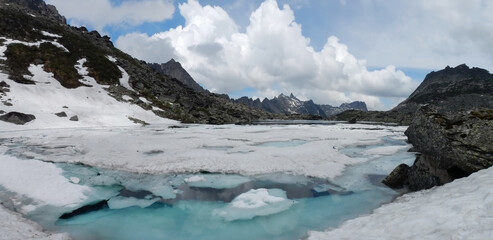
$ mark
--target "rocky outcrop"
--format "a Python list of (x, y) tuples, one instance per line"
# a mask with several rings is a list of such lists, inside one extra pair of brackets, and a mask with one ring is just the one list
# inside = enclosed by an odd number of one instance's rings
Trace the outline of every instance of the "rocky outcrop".
[(245, 96), (234, 101), (239, 103), (255, 108), (264, 110), (268, 112), (276, 114), (299, 115), (308, 115), (324, 117), (335, 115), (335, 114), (349, 110), (354, 110), (367, 111), (366, 103), (358, 101), (350, 103), (344, 103), (337, 107), (329, 105), (320, 105), (315, 103), (311, 100), (305, 101), (300, 100), (291, 93), (289, 96), (282, 94), (272, 99), (265, 98), (264, 100), (260, 101), (260, 99), (252, 99)]
[(337, 121), (347, 121), (351, 123), (354, 123), (362, 121), (369, 122), (374, 122), (391, 123), (401, 125), (406, 125), (406, 126), (410, 124), (414, 115), (413, 113), (396, 111), (392, 110), (388, 111), (369, 111), (351, 110), (346, 111), (333, 116), (329, 119)]
[(0, 120), (18, 125), (23, 125), (27, 123), (36, 119), (36, 118), (34, 115), (30, 114), (26, 114), (18, 112), (10, 112), (0, 116)]
[[(436, 107), (425, 106), (418, 110), (414, 119), (405, 133), (408, 137), (410, 143), (414, 146), (412, 150), (419, 153), (414, 164), (406, 172), (402, 172), (398, 175), (405, 179), (404, 184), (414, 191), (429, 188), (447, 183), (455, 179), (467, 176), (474, 172), (493, 166), (493, 108), (477, 108), (466, 111), (440, 112)], [(385, 182), (388, 186), (397, 187)]]
[(31, 11), (36, 14), (39, 14), (49, 18), (62, 24), (66, 24), (66, 18), (59, 14), (59, 13), (55, 6), (48, 4), (47, 4), (42, 0), (0, 0), (0, 3), (5, 4), (5, 3), (10, 4), (15, 4)]
[(185, 85), (189, 87), (198, 92), (206, 92), (206, 90), (199, 85), (189, 74), (182, 66), (179, 62), (177, 62), (173, 59), (172, 59), (166, 63), (160, 64), (155, 63), (149, 64), (149, 66), (158, 72), (168, 76), (172, 78), (174, 78), (181, 82)]

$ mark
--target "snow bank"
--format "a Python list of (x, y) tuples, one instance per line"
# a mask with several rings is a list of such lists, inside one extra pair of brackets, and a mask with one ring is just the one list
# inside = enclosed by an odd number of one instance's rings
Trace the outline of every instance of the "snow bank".
[(68, 240), (69, 238), (67, 234), (55, 234), (43, 232), (40, 226), (35, 223), (24, 218), (19, 214), (10, 211), (6, 209), (0, 204), (0, 240)]
[(258, 189), (253, 189), (236, 197), (233, 201), (224, 208), (215, 210), (213, 214), (223, 217), (225, 220), (229, 221), (251, 219), (258, 216), (266, 216), (282, 212), (290, 208), (295, 202), (295, 201), (287, 199), (286, 194), (283, 190), (277, 189), (267, 189), (262, 188)]
[(490, 239), (493, 234), (493, 181), (493, 168), (478, 171), (467, 178), (460, 179), (440, 187), (404, 195), (393, 202), (376, 209), (372, 214), (347, 221), (339, 227), (325, 232), (310, 232), (309, 240), (326, 239), (479, 239)]

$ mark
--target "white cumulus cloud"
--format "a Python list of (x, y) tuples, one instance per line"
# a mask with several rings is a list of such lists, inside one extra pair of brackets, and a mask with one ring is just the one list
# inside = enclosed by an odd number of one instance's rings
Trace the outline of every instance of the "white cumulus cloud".
[(84, 25), (89, 26), (99, 31), (103, 31), (103, 28), (107, 26), (126, 25), (130, 25), (135, 26), (147, 22), (160, 22), (171, 18), (175, 10), (173, 3), (168, 0), (131, 0), (125, 1), (118, 5), (112, 4), (110, 0), (46, 0), (46, 3), (55, 5), (62, 15), (69, 17), (71, 20), (70, 24), (75, 25)]
[(116, 46), (134, 56), (150, 62), (166, 62), (172, 57), (180, 61), (197, 81), (212, 91), (230, 93), (247, 88), (255, 88), (258, 94), (272, 95), (282, 93), (293, 93), (304, 98), (309, 98), (319, 103), (339, 104), (343, 102), (358, 100), (366, 100), (371, 108), (383, 108), (379, 97), (406, 97), (415, 89), (416, 83), (392, 65), (373, 71), (368, 69), (364, 60), (357, 58), (350, 53), (347, 46), (340, 42), (338, 37), (330, 36), (322, 50), (316, 52), (310, 44), (310, 39), (303, 35), (301, 25), (296, 22), (293, 10), (287, 5), (280, 7), (275, 0), (267, 0), (251, 13), (248, 26), (243, 32), (223, 8), (215, 6), (202, 6), (197, 0), (190, 0), (179, 5), (180, 13), (186, 21), (184, 25), (151, 36), (139, 33), (131, 33), (118, 38)]

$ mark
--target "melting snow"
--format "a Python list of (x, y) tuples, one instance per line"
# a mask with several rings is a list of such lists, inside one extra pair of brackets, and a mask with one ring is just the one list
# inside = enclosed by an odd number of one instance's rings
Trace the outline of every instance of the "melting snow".
[(473, 174), (466, 178), (459, 179), (443, 186), (404, 195), (392, 202), (377, 209), (371, 214), (347, 221), (339, 227), (325, 232), (311, 232), (309, 239), (313, 240), (324, 239), (490, 239), (493, 234), (493, 183), (493, 167)]

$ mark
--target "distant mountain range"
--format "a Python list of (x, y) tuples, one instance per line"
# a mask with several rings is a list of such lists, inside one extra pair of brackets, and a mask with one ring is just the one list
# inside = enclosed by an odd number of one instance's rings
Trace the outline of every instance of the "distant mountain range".
[(262, 102), (258, 98), (254, 100), (252, 98), (244, 97), (235, 100), (235, 102), (244, 104), (251, 107), (264, 110), (271, 113), (280, 114), (286, 114), (290, 115), (294, 114), (309, 115), (320, 116), (325, 117), (330, 116), (349, 110), (368, 111), (365, 102), (357, 101), (349, 103), (343, 103), (338, 107), (322, 104), (317, 104), (312, 101), (313, 100), (303, 101), (299, 99), (291, 93), (289, 96), (282, 94), (272, 99), (265, 98)]
[[(233, 101), (247, 106), (253, 108), (276, 114), (299, 115), (308, 115), (324, 117), (330, 116), (349, 110), (367, 111), (367, 107), (364, 102), (358, 101), (342, 104), (338, 107), (322, 104), (315, 104), (312, 100), (304, 101), (300, 100), (291, 93), (289, 96), (282, 94), (272, 99), (265, 98), (264, 100), (242, 97)], [(165, 63), (160, 64), (156, 63), (148, 63), (149, 66), (161, 74), (174, 78), (185, 85), (198, 92), (209, 92), (200, 86), (181, 65), (181, 64), (173, 59)]]

